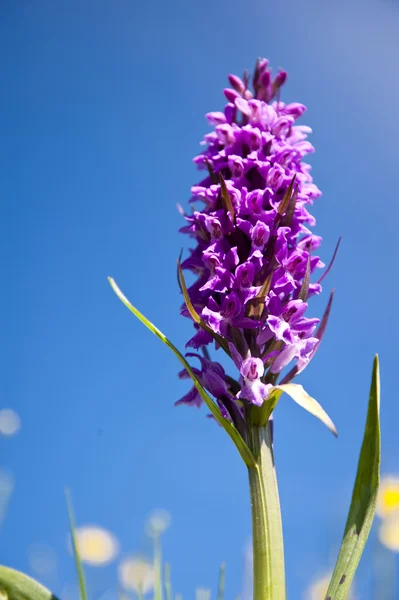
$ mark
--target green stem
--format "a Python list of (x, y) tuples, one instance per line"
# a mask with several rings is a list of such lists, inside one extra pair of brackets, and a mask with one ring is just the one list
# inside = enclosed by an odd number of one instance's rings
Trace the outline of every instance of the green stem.
[(169, 564), (165, 564), (164, 567), (164, 580), (165, 594), (166, 600), (173, 600), (171, 581), (170, 566)]
[(253, 600), (286, 600), (285, 586), (284, 554), (281, 515), (270, 428), (269, 423), (265, 426), (251, 426), (250, 437), (250, 445), (256, 461), (256, 467), (248, 467), (252, 517), (254, 591)]
[(155, 534), (154, 541), (154, 600), (163, 600), (163, 592), (162, 569), (162, 552), (160, 536)]

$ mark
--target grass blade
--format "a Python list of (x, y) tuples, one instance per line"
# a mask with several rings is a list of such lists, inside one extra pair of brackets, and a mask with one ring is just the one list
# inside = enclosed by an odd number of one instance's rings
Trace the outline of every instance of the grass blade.
[(154, 538), (154, 600), (163, 600), (163, 590), (162, 567), (162, 550), (160, 536), (156, 535)]
[(76, 536), (76, 532), (74, 515), (73, 511), (72, 502), (69, 490), (65, 491), (67, 505), (68, 515), (71, 533), (71, 539), (76, 569), (78, 576), (79, 587), (80, 593), (80, 600), (87, 600), (88, 598), (86, 588), (85, 580), (82, 563), (79, 553)]
[(207, 393), (193, 372), (189, 364), (185, 358), (169, 339), (138, 310), (130, 302), (121, 291), (113, 279), (109, 276), (108, 280), (113, 290), (118, 297), (129, 310), (155, 335), (167, 346), (170, 348), (189, 374), (199, 394), (216, 420), (228, 434), (237, 448), (242, 458), (247, 466), (255, 466), (256, 464), (252, 453), (242, 437), (233, 424), (222, 416), (220, 409)]
[(167, 600), (173, 600), (171, 577), (170, 565), (165, 563), (164, 568), (164, 577), (165, 599)]
[(225, 582), (225, 563), (221, 563), (219, 570), (218, 589), (217, 596), (217, 600), (224, 600)]
[(326, 596), (326, 600), (344, 600), (347, 596), (349, 589), (362, 554), (369, 534), (374, 516), (380, 479), (380, 418), (379, 414), (380, 400), (380, 388), (378, 355), (374, 360), (371, 386), (368, 407), (368, 412), (364, 435), (350, 509), (336, 566)]

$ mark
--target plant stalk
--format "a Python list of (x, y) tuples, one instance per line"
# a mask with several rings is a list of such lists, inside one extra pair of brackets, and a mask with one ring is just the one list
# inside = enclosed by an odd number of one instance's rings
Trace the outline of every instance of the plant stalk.
[(281, 515), (270, 427), (269, 423), (265, 426), (251, 426), (250, 435), (250, 446), (256, 460), (256, 467), (248, 467), (252, 518), (253, 560), (253, 600), (286, 600), (285, 584), (284, 553)]

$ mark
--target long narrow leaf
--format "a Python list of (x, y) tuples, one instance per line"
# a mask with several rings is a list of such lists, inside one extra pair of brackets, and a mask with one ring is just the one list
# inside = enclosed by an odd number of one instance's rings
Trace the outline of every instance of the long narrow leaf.
[(364, 435), (350, 509), (338, 558), (331, 582), (327, 591), (326, 600), (344, 600), (347, 596), (349, 589), (362, 554), (369, 534), (374, 516), (380, 479), (380, 388), (378, 355), (374, 360), (371, 386), (369, 398), (367, 418)]
[(68, 515), (70, 527), (71, 535), (71, 540), (77, 574), (78, 578), (80, 594), (80, 600), (87, 600), (88, 596), (87, 595), (86, 586), (83, 568), (82, 563), (80, 556), (77, 542), (74, 515), (73, 511), (72, 502), (69, 491), (67, 489), (65, 492), (67, 505)]
[(288, 208), (290, 204), (293, 194), (293, 189), (296, 177), (296, 175), (294, 175), (284, 195), (282, 200), (281, 201), (277, 211), (280, 216), (284, 215)]
[(0, 598), (7, 600), (57, 600), (57, 598), (47, 589), (33, 579), (18, 571), (4, 566), (0, 566)]
[(331, 260), (325, 271), (318, 281), (319, 284), (323, 281), (330, 271), (334, 263), (342, 240), (342, 236), (339, 237), (339, 238), (336, 246)]
[(264, 310), (265, 298), (268, 294), (270, 290), (272, 280), (274, 272), (273, 269), (266, 278), (261, 288), (255, 297), (248, 303), (249, 307), (248, 316), (256, 319), (260, 319)]
[(251, 407), (251, 420), (254, 425), (261, 426), (266, 424), (275, 408), (283, 392), (290, 396), (296, 403), (323, 422), (336, 437), (338, 434), (334, 424), (328, 415), (317, 401), (308, 394), (304, 389), (302, 385), (289, 383), (277, 385), (273, 387), (270, 394), (261, 407)]
[(319, 403), (305, 391), (302, 385), (289, 383), (288, 384), (278, 385), (274, 387), (289, 395), (297, 404), (319, 419), (322, 423), (326, 425), (336, 437), (338, 434), (335, 425)]
[(167, 346), (172, 350), (175, 355), (182, 364), (191, 378), (199, 394), (216, 420), (225, 430), (233, 441), (246, 465), (255, 467), (256, 463), (252, 453), (249, 449), (241, 435), (230, 421), (222, 416), (220, 409), (207, 393), (193, 372), (188, 362), (180, 352), (167, 337), (133, 306), (121, 291), (113, 279), (109, 276), (108, 280), (112, 288), (117, 296), (134, 315), (155, 335)]
[(219, 181), (221, 188), (221, 195), (223, 204), (226, 211), (230, 213), (233, 223), (235, 220), (235, 213), (227, 187), (224, 179), (222, 173), (218, 172), (219, 177)]
[(310, 283), (310, 278), (311, 256), (309, 252), (305, 273), (304, 278), (303, 280), (298, 297), (298, 298), (306, 302), (308, 296), (308, 292)]

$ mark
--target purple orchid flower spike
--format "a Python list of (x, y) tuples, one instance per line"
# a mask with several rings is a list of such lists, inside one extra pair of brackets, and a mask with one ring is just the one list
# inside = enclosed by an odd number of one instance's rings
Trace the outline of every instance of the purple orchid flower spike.
[[(286, 104), (272, 99), (279, 94), (287, 75), (280, 71), (273, 79), (267, 60), (259, 59), (253, 79), (254, 93), (248, 90), (248, 76), (243, 80), (233, 75), (229, 77), (233, 89), (224, 90), (228, 103), (223, 111), (208, 113), (207, 118), (215, 129), (204, 138), (205, 150), (193, 161), (201, 168), (206, 168), (208, 176), (192, 188), (192, 202), (203, 202), (203, 208), (185, 216), (188, 225), (183, 230), (197, 243), (181, 266), (197, 275), (197, 280), (188, 290), (191, 301), (203, 321), (216, 333), (231, 343), (239, 338), (254, 351), (252, 356), (265, 356), (270, 351), (275, 352), (268, 366), (272, 374), (280, 373), (292, 360), (305, 365), (314, 344), (313, 332), (319, 320), (305, 316), (309, 304), (299, 297), (306, 278), (324, 265), (315, 253), (322, 240), (308, 229), (316, 223), (308, 208), (321, 194), (311, 179), (309, 166), (302, 161), (305, 155), (314, 151), (307, 138), (311, 128), (294, 123), (306, 109), (299, 103)], [(197, 332), (186, 344), (196, 349), (214, 342), (211, 335), (196, 326)], [(251, 311), (251, 303), (255, 302), (267, 279), (269, 283), (260, 311)], [(308, 298), (321, 292), (320, 282), (306, 284)]]
[[(249, 89), (250, 76), (229, 76), (230, 88), (223, 90), (227, 101), (223, 111), (208, 112), (207, 118), (213, 130), (204, 137), (202, 152), (194, 159), (199, 169), (206, 169), (206, 176), (193, 187), (190, 203), (200, 206), (185, 216), (186, 224), (182, 229), (195, 243), (181, 266), (183, 270), (188, 270), (196, 277), (184, 297), (194, 307), (195, 313), (183, 304), (182, 314), (193, 320), (196, 331), (185, 346), (198, 350), (205, 347), (229, 354), (236, 371), (228, 376), (218, 363), (202, 362), (202, 369), (195, 372), (204, 387), (214, 395), (224, 416), (239, 426), (244, 439), (251, 426), (246, 420), (252, 409), (247, 406), (262, 407), (275, 386), (288, 383), (310, 363), (320, 345), (330, 308), (322, 320), (308, 315), (310, 299), (321, 292), (321, 283), (330, 270), (338, 248), (323, 275), (312, 278), (315, 272), (325, 266), (317, 254), (323, 240), (311, 230), (316, 222), (309, 209), (321, 195), (311, 176), (311, 168), (303, 159), (315, 150), (307, 139), (312, 129), (296, 122), (307, 109), (300, 103), (283, 103), (279, 96), (288, 74), (281, 70), (273, 77), (267, 59), (258, 59), (252, 81), (253, 90)], [(201, 401), (194, 387), (179, 403), (199, 405)]]

